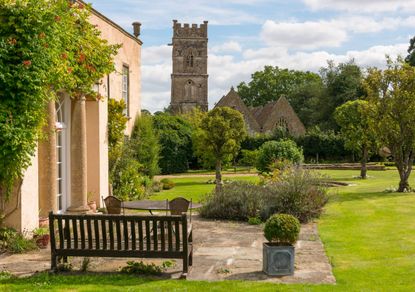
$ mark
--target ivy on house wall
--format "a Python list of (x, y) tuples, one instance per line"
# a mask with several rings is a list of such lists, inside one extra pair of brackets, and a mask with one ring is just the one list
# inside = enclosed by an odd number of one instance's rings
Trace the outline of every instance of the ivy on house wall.
[(41, 135), (41, 129), (44, 122), (46, 104), (55, 98), (58, 93), (64, 91), (74, 98), (83, 96), (99, 98), (91, 87), (105, 75), (113, 71), (113, 57), (120, 46), (110, 45), (106, 41), (101, 39), (99, 30), (87, 21), (90, 14), (90, 6), (65, 0), (2, 0), (0, 4), (0, 194), (10, 195), (13, 185), (17, 178), (21, 177), (29, 165), (36, 148), (37, 142)]

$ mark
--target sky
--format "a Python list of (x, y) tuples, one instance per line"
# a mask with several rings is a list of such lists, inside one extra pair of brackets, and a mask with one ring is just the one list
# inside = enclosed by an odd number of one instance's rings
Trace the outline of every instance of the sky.
[(236, 87), (242, 81), (249, 82), (252, 73), (262, 69), (266, 64), (285, 68), (317, 72), (331, 60), (336, 63), (345, 62), (353, 58), (356, 63), (364, 67), (385, 67), (385, 54), (394, 57), (398, 55), (406, 56), (409, 43), (409, 39), (415, 35), (415, 0), (216, 0), (194, 0), (190, 1), (176, 0), (92, 0), (93, 7), (120, 25), (128, 31), (132, 33), (132, 22), (137, 21), (142, 23), (140, 38), (143, 42), (142, 53), (142, 108), (152, 111), (162, 110), (170, 104), (171, 72), (171, 47), (167, 45), (172, 40), (172, 20), (176, 19), (181, 23), (201, 23), (205, 20), (209, 21), (209, 60), (208, 64), (209, 82), (209, 104), (211, 108), (232, 86)]

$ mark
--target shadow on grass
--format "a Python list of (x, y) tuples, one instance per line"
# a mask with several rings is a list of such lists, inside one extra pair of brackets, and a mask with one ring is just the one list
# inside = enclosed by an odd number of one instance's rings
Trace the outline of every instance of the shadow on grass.
[(66, 286), (91, 285), (96, 285), (103, 286), (108, 285), (115, 286), (127, 286), (147, 284), (152, 282), (159, 281), (173, 280), (170, 273), (166, 273), (160, 276), (129, 275), (116, 272), (91, 272), (83, 273), (79, 272), (61, 273), (56, 274), (47, 272), (42, 272), (29, 277), (21, 278), (13, 277), (9, 279), (4, 279), (0, 280), (0, 286), (8, 284), (11, 285), (20, 285), (25, 286), (36, 285), (36, 287), (47, 286), (47, 287), (54, 286)]
[(329, 199), (329, 202), (345, 202), (361, 200), (373, 200), (387, 198), (407, 196), (414, 196), (415, 194), (413, 193), (403, 193), (391, 192), (393, 193), (385, 192), (368, 192), (354, 193), (350, 193), (344, 192), (346, 193), (339, 193), (331, 195)]

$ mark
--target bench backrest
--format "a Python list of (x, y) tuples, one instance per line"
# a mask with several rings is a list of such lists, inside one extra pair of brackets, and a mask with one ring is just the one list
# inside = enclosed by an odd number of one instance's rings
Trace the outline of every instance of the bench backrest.
[(109, 251), (113, 252), (120, 251), (165, 252), (182, 252), (187, 249), (188, 241), (187, 235), (188, 231), (187, 218), (185, 214), (178, 216), (143, 216), (121, 215), (66, 215), (49, 213), (49, 219), (51, 242), (51, 249), (56, 251), (63, 250), (90, 250)]

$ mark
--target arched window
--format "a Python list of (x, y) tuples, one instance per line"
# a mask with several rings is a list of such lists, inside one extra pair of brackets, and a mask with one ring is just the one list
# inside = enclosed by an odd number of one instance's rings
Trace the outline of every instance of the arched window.
[(191, 50), (187, 56), (187, 66), (189, 67), (193, 67), (194, 65), (194, 56), (192, 51)]
[(276, 127), (281, 129), (287, 132), (289, 132), (289, 128), (287, 120), (283, 117), (281, 117), (280, 119), (279, 117), (278, 123), (277, 121)]

